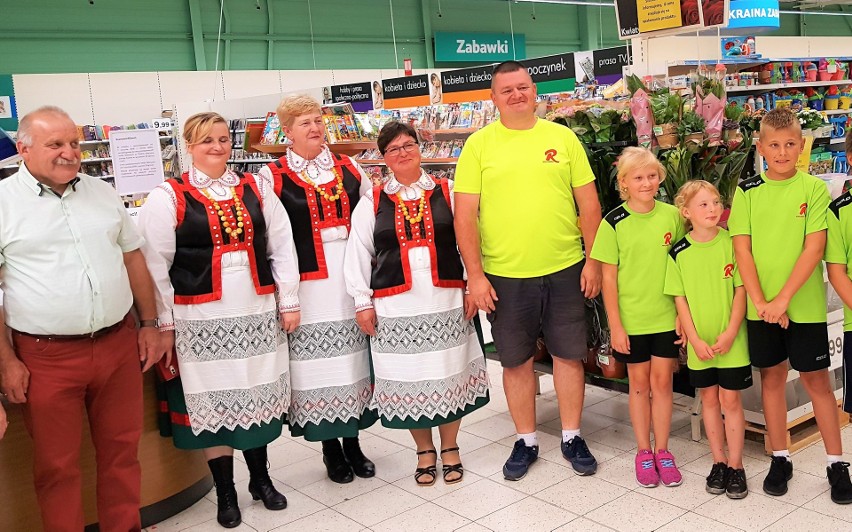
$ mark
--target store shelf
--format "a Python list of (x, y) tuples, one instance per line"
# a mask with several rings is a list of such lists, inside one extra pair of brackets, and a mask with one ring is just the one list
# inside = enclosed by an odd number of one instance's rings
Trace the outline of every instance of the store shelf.
[(115, 177), (113, 174), (103, 176), (84, 174), (87, 175), (89, 177), (101, 179), (111, 179)]
[(780, 83), (760, 84), (749, 86), (738, 86), (726, 87), (726, 93), (755, 92), (760, 92), (791, 88), (814, 87), (820, 87), (836, 85), (848, 85), (852, 84), (852, 80), (846, 79), (844, 80), (785, 83)]
[(108, 157), (104, 158), (94, 158), (84, 159), (80, 162), (84, 163), (93, 163), (111, 161), (112, 159), (111, 157)]
[(253, 158), (255, 159), (249, 158), (251, 159), (236, 159), (228, 160), (228, 164), (245, 163), (268, 163), (273, 162), (277, 160), (277, 158)]
[(840, 115), (852, 113), (852, 109), (839, 109), (835, 110), (824, 110), (825, 114), (829, 116), (834, 115)]
[(842, 144), (846, 141), (845, 140), (844, 138), (834, 138), (829, 141), (829, 145)]
[(434, 135), (462, 134), (471, 134), (480, 128), (450, 128), (448, 129), (437, 129), (433, 130), (429, 129), (424, 129), (420, 130), (432, 133)]
[(101, 139), (99, 140), (84, 140), (79, 142), (79, 145), (82, 146), (90, 145), (103, 144), (109, 143), (109, 139)]

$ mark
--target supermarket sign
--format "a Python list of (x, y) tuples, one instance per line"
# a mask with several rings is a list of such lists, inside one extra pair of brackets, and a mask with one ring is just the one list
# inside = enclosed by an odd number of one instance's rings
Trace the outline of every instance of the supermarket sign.
[(728, 29), (780, 28), (780, 21), (779, 4), (778, 0), (730, 0)]
[(496, 33), (475, 33), (435, 32), (434, 36), (435, 52), (435, 60), (441, 62), (499, 62), (515, 59), (519, 60), (525, 58), (525, 34), (514, 34), (514, 40), (512, 34)]

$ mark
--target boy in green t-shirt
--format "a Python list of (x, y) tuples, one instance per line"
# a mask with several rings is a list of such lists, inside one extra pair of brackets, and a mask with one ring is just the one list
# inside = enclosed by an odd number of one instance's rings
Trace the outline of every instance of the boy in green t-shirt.
[[(852, 381), (852, 278), (852, 271), (848, 266), (852, 261), (852, 194), (848, 191), (831, 202), (827, 216), (827, 238), (825, 258), (830, 282), (844, 303), (843, 369), (844, 373), (844, 382), (848, 387)], [(848, 160), (852, 155), (852, 128), (847, 133), (845, 141), (845, 151)], [(852, 413), (852, 398), (844, 387), (843, 408), (845, 412)]]
[[(765, 493), (776, 496), (785, 495), (793, 470), (786, 443), (786, 403), (785, 390), (788, 372), (787, 362), (800, 373), (800, 378), (812, 401), (814, 412), (827, 453), (827, 470), (833, 502), (843, 504), (852, 503), (852, 483), (849, 478), (848, 463), (842, 462), (842, 446), (835, 399), (827, 370), (829, 366), (826, 301), (821, 261), (824, 255), (826, 238), (826, 213), (830, 199), (826, 185), (819, 179), (796, 169), (796, 163), (804, 144), (800, 125), (796, 116), (787, 109), (773, 109), (762, 119), (757, 149), (767, 162), (768, 169), (764, 174), (741, 182), (735, 193), (729, 224), (740, 273), (748, 295), (747, 324), (749, 351), (752, 365), (760, 369), (764, 414), (773, 454), (772, 463), (763, 484)], [(788, 316), (790, 325), (785, 329), (779, 324)]]
[[(666, 272), (665, 293), (674, 297), (681, 325), (688, 342), (687, 346), (689, 374), (692, 385), (699, 390), (702, 403), (702, 415), (714, 462), (706, 481), (706, 491), (713, 494), (726, 493), (729, 498), (740, 499), (749, 495), (742, 459), (744, 444), (745, 420), (740, 391), (752, 386), (752, 372), (749, 360), (744, 320), (746, 309), (746, 294), (736, 268), (732, 241), (728, 231), (717, 226), (723, 210), (719, 191), (706, 180), (693, 180), (682, 186), (674, 200), (690, 230), (689, 234), (672, 246)], [(723, 423), (722, 408), (726, 414)], [(728, 449), (727, 457), (725, 451), (726, 440)]]

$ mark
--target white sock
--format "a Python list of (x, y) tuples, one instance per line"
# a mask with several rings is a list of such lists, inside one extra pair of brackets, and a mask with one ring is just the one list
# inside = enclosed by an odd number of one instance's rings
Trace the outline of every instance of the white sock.
[(580, 436), (580, 428), (576, 429), (562, 429), (562, 441), (567, 443), (571, 441), (575, 437)]
[(538, 446), (537, 433), (535, 432), (527, 434), (518, 434), (517, 437), (518, 439), (523, 440), (526, 446), (529, 447)]
[(780, 451), (773, 451), (772, 455), (774, 456), (772, 457), (783, 457), (787, 459), (788, 460), (790, 459), (790, 455), (789, 450), (782, 450)]
[(842, 455), (828, 455), (827, 453), (826, 457), (827, 461), (827, 465), (830, 466), (834, 463), (843, 461), (843, 459)]

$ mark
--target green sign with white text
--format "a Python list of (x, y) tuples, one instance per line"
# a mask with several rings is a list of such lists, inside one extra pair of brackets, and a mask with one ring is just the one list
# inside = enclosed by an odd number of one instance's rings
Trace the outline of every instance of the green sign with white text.
[(520, 60), (525, 58), (525, 36), (521, 34), (515, 34), (513, 39), (511, 34), (495, 33), (470, 33), (436, 32), (434, 36), (435, 52), (435, 60), (439, 62), (500, 62), (508, 60)]

